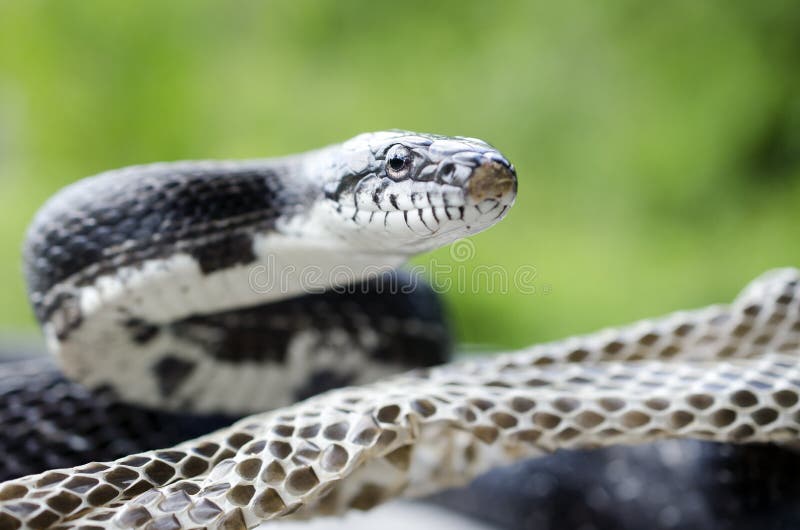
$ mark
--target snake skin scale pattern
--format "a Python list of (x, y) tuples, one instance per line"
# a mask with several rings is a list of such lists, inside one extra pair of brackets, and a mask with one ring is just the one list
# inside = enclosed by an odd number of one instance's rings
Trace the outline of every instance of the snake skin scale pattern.
[(796, 360), (800, 339), (800, 272), (792, 268), (769, 272), (751, 283), (730, 306), (716, 306), (667, 316), (500, 356), (423, 369), (368, 385), (334, 390), (288, 407), (245, 418), (230, 427), (168, 449), (133, 455), (116, 461), (45, 473), (5, 483), (0, 488), (0, 529), (22, 528), (250, 528), (267, 519), (340, 513), (349, 508), (367, 509), (397, 495), (418, 496), (465, 483), (492, 467), (564, 448), (586, 448), (639, 443), (674, 437), (736, 443), (796, 441), (800, 430), (800, 363)]

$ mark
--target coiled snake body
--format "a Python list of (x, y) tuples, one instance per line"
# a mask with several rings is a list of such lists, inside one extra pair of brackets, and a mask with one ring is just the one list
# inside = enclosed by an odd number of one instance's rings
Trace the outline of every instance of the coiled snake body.
[[(360, 136), (343, 144), (288, 159), (237, 163), (186, 163), (130, 168), (92, 178), (62, 192), (42, 210), (32, 227), (26, 252), (31, 298), (52, 350), (61, 358), (66, 374), (87, 386), (90, 397), (203, 414), (268, 410), (322, 387), (363, 382), (407, 366), (440, 363), (448, 347), (438, 308), (427, 291), (396, 288), (416, 282), (401, 275), (379, 275), (412, 255), (486, 228), (504, 216), (516, 194), (515, 171), (502, 155), (480, 140), (388, 131)], [(233, 425), (173, 447), (16, 479), (0, 484), (0, 528), (250, 528), (267, 519), (339, 513), (349, 508), (366, 509), (397, 495), (421, 495), (466, 482), (491, 467), (561, 448), (593, 447), (677, 437), (734, 442), (796, 441), (800, 424), (800, 366), (795, 356), (800, 340), (800, 274), (785, 268), (759, 277), (730, 305), (685, 312), (483, 360), (453, 363), (324, 393), (300, 402), (244, 418)], [(307, 290), (355, 284), (365, 287), (360, 292), (305, 294)], [(315, 266), (315, 281), (281, 273)], [(385, 307), (383, 287), (389, 280), (395, 286)]]

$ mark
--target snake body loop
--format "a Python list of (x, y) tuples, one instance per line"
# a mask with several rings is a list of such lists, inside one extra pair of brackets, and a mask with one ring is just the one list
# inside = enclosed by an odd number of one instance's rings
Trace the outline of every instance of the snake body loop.
[[(302, 397), (310, 376), (355, 384), (412, 367), (443, 361), (448, 338), (430, 294), (413, 295), (387, 283), (385, 299), (372, 282), (413, 255), (487, 228), (504, 216), (517, 193), (514, 169), (500, 153), (480, 140), (395, 131), (360, 135), (344, 143), (281, 159), (166, 163), (125, 168), (85, 179), (60, 192), (42, 208), (30, 228), (26, 246), (26, 269), (32, 303), (46, 335), (67, 376), (90, 388), (110, 388), (123, 401), (160, 409), (237, 414), (288, 404)], [(320, 292), (360, 283), (363, 288), (348, 296), (325, 295)], [(418, 277), (401, 281), (418, 286)]]

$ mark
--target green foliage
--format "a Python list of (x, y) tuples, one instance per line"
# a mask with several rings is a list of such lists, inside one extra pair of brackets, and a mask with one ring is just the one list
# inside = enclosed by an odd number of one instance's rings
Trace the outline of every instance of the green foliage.
[[(511, 347), (689, 306), (730, 299), (743, 283), (769, 267), (800, 264), (797, 230), (800, 219), (800, 8), (796, 2), (679, 1), (658, 3), (618, 0), (609, 2), (321, 1), (274, 2), (146, 1), (135, 2), (56, 1), (0, 2), (0, 192), (3, 208), (0, 230), (0, 327), (32, 325), (20, 277), (19, 251), (25, 227), (37, 207), (56, 189), (80, 177), (113, 167), (164, 159), (271, 156), (313, 148), (369, 129), (400, 128), (482, 137), (500, 147), (517, 165), (521, 181), (518, 203), (503, 224), (474, 238), (475, 258), (466, 265), (499, 265), (512, 272), (523, 265), (536, 267), (535, 293), (449, 292), (449, 302), (464, 341)], [(444, 263), (453, 261), (447, 249), (433, 256)]]

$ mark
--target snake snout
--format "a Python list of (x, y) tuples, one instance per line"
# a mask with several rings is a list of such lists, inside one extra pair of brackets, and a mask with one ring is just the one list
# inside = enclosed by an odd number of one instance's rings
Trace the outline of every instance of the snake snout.
[(511, 199), (516, 195), (517, 187), (517, 179), (516, 172), (512, 165), (506, 161), (495, 158), (484, 157), (480, 164), (474, 169), (466, 184), (466, 195), (477, 204), (488, 199), (500, 200)]

